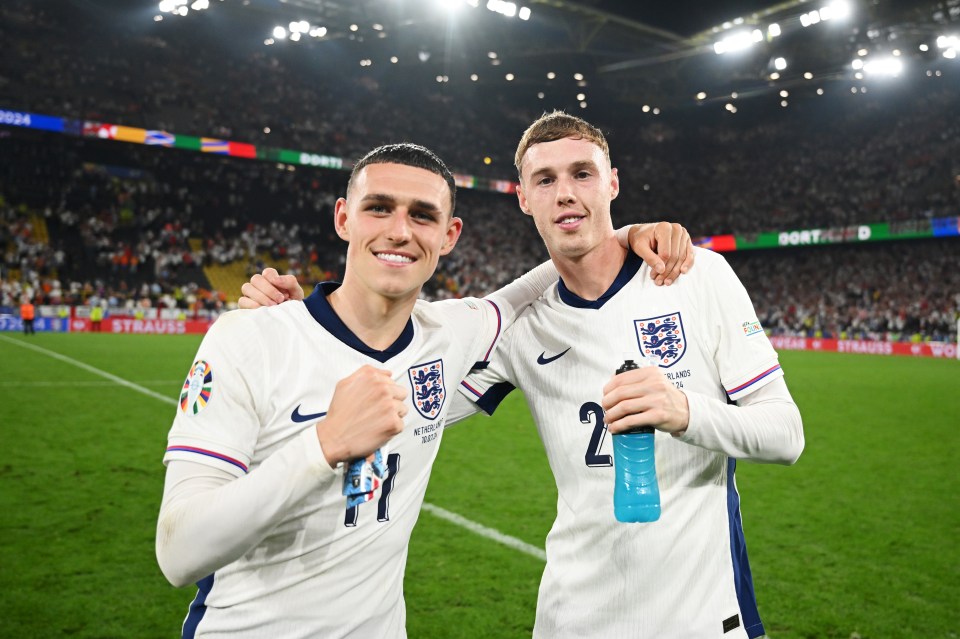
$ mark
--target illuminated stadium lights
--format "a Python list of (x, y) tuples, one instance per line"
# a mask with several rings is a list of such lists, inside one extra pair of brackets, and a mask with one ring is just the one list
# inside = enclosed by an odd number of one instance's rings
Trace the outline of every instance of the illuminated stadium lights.
[(187, 5), (187, 0), (163, 0), (159, 3), (158, 8), (161, 13), (179, 13), (179, 7)]
[(372, 28), (376, 31), (383, 31), (384, 29), (383, 25), (378, 23), (374, 23), (373, 25), (372, 23)]
[(813, 74), (809, 72), (805, 72), (803, 75), (804, 79), (808, 80), (812, 80), (813, 78)]
[(816, 91), (817, 95), (820, 96), (824, 95), (824, 91), (822, 88), (818, 88)]
[(732, 92), (730, 95), (731, 99), (737, 99), (738, 97), (738, 93), (736, 92)]
[(650, 112), (651, 109), (649, 105), (643, 105), (642, 108), (642, 112), (646, 113)]
[(957, 57), (957, 53), (955, 49), (950, 48), (943, 51), (943, 57), (949, 59), (954, 59)]
[(579, 104), (579, 105), (581, 109), (585, 109), (587, 106), (587, 102), (585, 101), (581, 101)]
[(519, 10), (515, 3), (502, 0), (487, 0), (486, 8), (492, 11), (508, 17), (517, 17), (523, 20), (529, 20), (532, 11), (527, 7), (520, 7)]
[(584, 78), (583, 74), (579, 73), (575, 73), (573, 76), (574, 80), (578, 81), (582, 81)]
[(696, 96), (696, 97), (698, 100), (702, 100), (706, 99), (707, 95), (706, 93), (701, 91)]
[(291, 41), (295, 42), (300, 40), (301, 36), (302, 35), (298, 32), (293, 32), (295, 33), (291, 33), (289, 37)]
[(858, 50), (857, 55), (861, 57), (865, 57), (869, 52), (866, 48), (862, 48)]
[(368, 59), (363, 59), (360, 61), (360, 65), (368, 67), (372, 65), (372, 60)]
[(496, 52), (491, 51), (487, 53), (489, 59), (496, 59), (498, 56)]
[(276, 41), (272, 38), (268, 38), (264, 40), (264, 45), (265, 45), (269, 46), (274, 44), (275, 42)]
[(654, 107), (652, 111), (652, 112), (654, 115), (658, 115), (662, 112), (661, 111), (659, 107)]
[(777, 23), (771, 23), (767, 28), (767, 34), (770, 39), (781, 36), (781, 26)]
[(763, 34), (758, 28), (750, 32), (746, 31), (740, 31), (733, 33), (714, 44), (714, 49), (716, 54), (721, 55), (730, 52), (738, 51), (746, 49), (763, 40)]
[(780, 79), (780, 75), (778, 72), (774, 72), (769, 75), (769, 79), (774, 81)]
[(545, 95), (544, 92), (538, 92), (537, 97), (540, 99), (544, 99)]
[(780, 103), (781, 107), (787, 107), (788, 105), (788, 101), (786, 100), (782, 100)]
[(789, 92), (786, 90), (781, 90), (779, 94), (781, 98), (786, 98), (789, 96)]
[(556, 73), (551, 71), (546, 74), (547, 79), (552, 80), (556, 78)]
[(161, 15), (157, 15), (155, 16), (154, 17), (154, 21), (158, 22), (163, 20), (163, 16)]
[(287, 32), (285, 28), (281, 26), (276, 26), (273, 30), (272, 34), (275, 39), (279, 40), (287, 38)]
[(310, 30), (308, 34), (312, 37), (321, 38), (326, 35), (327, 31), (326, 27), (315, 27)]
[(919, 50), (922, 52), (926, 52), (929, 50), (929, 46), (928, 45), (924, 43), (919, 45)]
[(784, 57), (779, 57), (774, 60), (774, 66), (777, 71), (784, 71), (787, 67), (787, 62)]
[(940, 35), (942, 36), (937, 37), (936, 42), (937, 47), (941, 49), (955, 49), (960, 48), (960, 38), (954, 35), (948, 36)]
[(310, 24), (306, 21), (300, 20), (302, 21), (295, 21), (289, 23), (288, 29), (291, 34), (298, 33), (307, 34), (310, 28)]
[(515, 79), (515, 75), (512, 73), (508, 73), (505, 75), (505, 79), (509, 82), (514, 80)]
[(399, 61), (398, 57), (396, 56), (391, 56), (390, 61), (393, 64), (397, 64)]
[(577, 94), (576, 98), (578, 101), (582, 101), (586, 99), (586, 97), (584, 93), (581, 93)]
[(359, 27), (357, 24), (352, 24), (348, 27), (351, 32), (355, 32), (358, 31)]
[(190, 8), (196, 11), (204, 10), (209, 8), (209, 0), (197, 0), (189, 6)]
[(820, 12), (815, 10), (801, 15), (800, 20), (802, 26), (806, 28), (821, 21)]
[(863, 70), (866, 75), (875, 76), (898, 77), (903, 70), (904, 66), (902, 61), (892, 56), (866, 61), (863, 66)]
[(855, 70), (859, 70), (863, 68), (864, 64), (863, 60), (858, 59), (854, 59), (851, 64), (852, 68)]
[(471, 81), (475, 82), (478, 81), (479, 77), (477, 74), (471, 74), (470, 77)]
[(729, 112), (734, 115), (737, 111), (737, 108), (732, 104), (731, 103), (727, 103), (724, 108)]

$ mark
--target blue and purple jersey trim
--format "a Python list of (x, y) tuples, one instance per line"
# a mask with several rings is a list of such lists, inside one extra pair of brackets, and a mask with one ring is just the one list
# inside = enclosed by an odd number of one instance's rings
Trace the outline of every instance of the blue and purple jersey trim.
[(198, 454), (206, 456), (223, 461), (236, 467), (246, 473), (248, 472), (248, 467), (240, 461), (225, 455), (209, 450), (196, 447), (186, 446), (169, 446), (166, 450), (167, 453), (174, 452), (186, 452)]
[(761, 373), (750, 380), (732, 389), (727, 390), (727, 394), (731, 400), (736, 400), (741, 397), (758, 388), (757, 384), (765, 383), (774, 377), (783, 375), (781, 365), (777, 364)]

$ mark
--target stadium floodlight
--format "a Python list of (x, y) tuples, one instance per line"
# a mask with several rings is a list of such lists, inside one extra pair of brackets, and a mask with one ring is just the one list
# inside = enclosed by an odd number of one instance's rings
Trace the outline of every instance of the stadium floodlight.
[(937, 37), (936, 42), (937, 47), (941, 49), (956, 49), (960, 48), (960, 39), (956, 35), (948, 36), (942, 35)]
[(944, 50), (942, 54), (944, 58), (950, 59), (954, 59), (958, 56), (956, 50), (952, 48), (949, 48)]
[(488, 0), (486, 7), (490, 10), (508, 17), (514, 17), (517, 13), (517, 6), (515, 3), (502, 0)]
[(290, 40), (295, 42), (300, 40), (301, 36), (301, 32), (295, 32), (290, 34)]
[(396, 56), (391, 56), (390, 61), (392, 64), (396, 64), (399, 62), (399, 58)]
[(779, 93), (780, 97), (785, 98), (789, 97), (789, 92), (786, 90), (781, 90)]
[(701, 91), (696, 96), (696, 97), (698, 100), (702, 100), (706, 99), (707, 95), (706, 93)]
[(769, 75), (769, 79), (773, 81), (780, 79), (780, 73), (775, 71)]
[(650, 112), (651, 108), (649, 105), (643, 105), (642, 108), (642, 112), (646, 113)]
[(181, 13), (180, 8), (185, 6), (189, 0), (162, 0), (157, 7), (163, 13)]
[(190, 8), (196, 11), (204, 10), (209, 8), (209, 0), (195, 0), (190, 6)]
[(654, 107), (652, 111), (652, 112), (654, 115), (658, 115), (662, 112), (661, 111), (659, 107)]
[(518, 12), (518, 18), (522, 20), (529, 20), (531, 13), (531, 9), (528, 7), (521, 7)]
[(782, 32), (779, 23), (771, 23), (767, 28), (767, 34), (770, 39), (780, 36)]
[(579, 105), (581, 109), (585, 109), (587, 106), (587, 102), (585, 101), (581, 101), (579, 104)]
[(812, 80), (814, 76), (813, 75), (811, 72), (805, 72), (803, 75), (804, 79), (808, 80)]
[(863, 69), (864, 65), (864, 64), (863, 60), (859, 59), (854, 59), (851, 64), (851, 67), (855, 70), (859, 70)]
[(922, 52), (926, 52), (929, 50), (929, 46), (927, 44), (923, 43), (919, 45), (919, 50)]
[(309, 35), (312, 37), (320, 38), (326, 35), (327, 31), (326, 27), (314, 27), (309, 31)]
[(479, 77), (478, 74), (471, 74), (470, 79), (474, 82), (478, 81)]
[(574, 73), (573, 77), (575, 81), (582, 81), (584, 78), (583, 74), (579, 73)]
[(586, 97), (584, 93), (581, 93), (577, 94), (576, 98), (578, 101), (582, 101), (586, 99)]
[(758, 29), (751, 31), (740, 31), (732, 33), (714, 44), (714, 49), (716, 54), (721, 55), (725, 53), (737, 51), (746, 49), (763, 40), (763, 33)]
[(287, 38), (287, 31), (281, 26), (276, 26), (273, 30), (273, 37), (278, 40)]
[(540, 99), (544, 99), (545, 95), (545, 93), (543, 92), (538, 92), (537, 97)]
[(547, 73), (547, 79), (552, 80), (556, 78), (556, 73), (551, 71)]
[(903, 70), (905, 64), (900, 60), (892, 56), (870, 60), (864, 63), (863, 70), (866, 75), (875, 76), (898, 77)]
[(515, 75), (512, 73), (508, 73), (505, 75), (505, 79), (509, 82), (514, 80), (515, 79)]
[(777, 71), (784, 71), (787, 67), (787, 62), (784, 57), (779, 57), (774, 60), (774, 66)]

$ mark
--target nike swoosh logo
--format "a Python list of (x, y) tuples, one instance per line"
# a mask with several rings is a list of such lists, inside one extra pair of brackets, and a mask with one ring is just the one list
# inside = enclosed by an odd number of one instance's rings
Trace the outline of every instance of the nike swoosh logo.
[(291, 415), (291, 420), (296, 423), (300, 423), (318, 419), (325, 416), (327, 414), (326, 412), (304, 415), (299, 412), (300, 406), (299, 404), (294, 410)]
[(545, 351), (540, 354), (537, 359), (537, 363), (541, 365), (545, 365), (558, 359), (567, 353), (572, 347), (567, 347), (569, 348), (565, 350), (556, 355), (550, 357), (546, 357)]

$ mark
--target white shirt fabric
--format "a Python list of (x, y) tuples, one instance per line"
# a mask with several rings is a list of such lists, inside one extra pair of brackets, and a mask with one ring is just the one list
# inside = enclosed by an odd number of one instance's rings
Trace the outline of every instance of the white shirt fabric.
[[(628, 637), (635, 638), (756, 637), (765, 633), (756, 606), (744, 539), (734, 474), (737, 458), (792, 464), (804, 447), (800, 415), (786, 389), (775, 352), (759, 325), (748, 295), (722, 256), (697, 248), (696, 267), (669, 287), (655, 287), (647, 267), (630, 253), (612, 287), (597, 302), (580, 299), (559, 282), (528, 308), (504, 335), (489, 366), (465, 379), (460, 390), (489, 414), (513, 387), (524, 390), (558, 486), (557, 517), (546, 541), (547, 562), (539, 592), (534, 637), (546, 639)], [(603, 422), (602, 389), (625, 359), (645, 356), (656, 358), (663, 373), (689, 397), (690, 421), (685, 433), (676, 437), (657, 431), (655, 456), (662, 511), (659, 521), (643, 524), (620, 523), (614, 518), (612, 444)], [(742, 400), (742, 406), (728, 405), (728, 398)]]
[[(168, 470), (157, 535), (157, 558), (167, 578), (177, 586), (198, 581), (199, 591), (184, 624), (183, 637), (405, 637), (405, 610), (401, 589), (409, 536), (417, 518), (456, 386), (476, 363), (486, 361), (498, 336), (518, 312), (557, 277), (549, 262), (486, 300), (468, 299), (416, 304), (411, 320), (396, 343), (383, 352), (366, 347), (338, 318), (325, 298), (337, 284), (324, 284), (305, 301), (222, 315), (205, 336), (185, 385), (164, 458)], [(343, 469), (330, 469), (313, 428), (328, 408), (337, 382), (366, 363), (392, 371), (394, 381), (411, 388), (404, 430), (385, 445), (389, 473), (372, 501), (348, 509), (342, 491)]]

